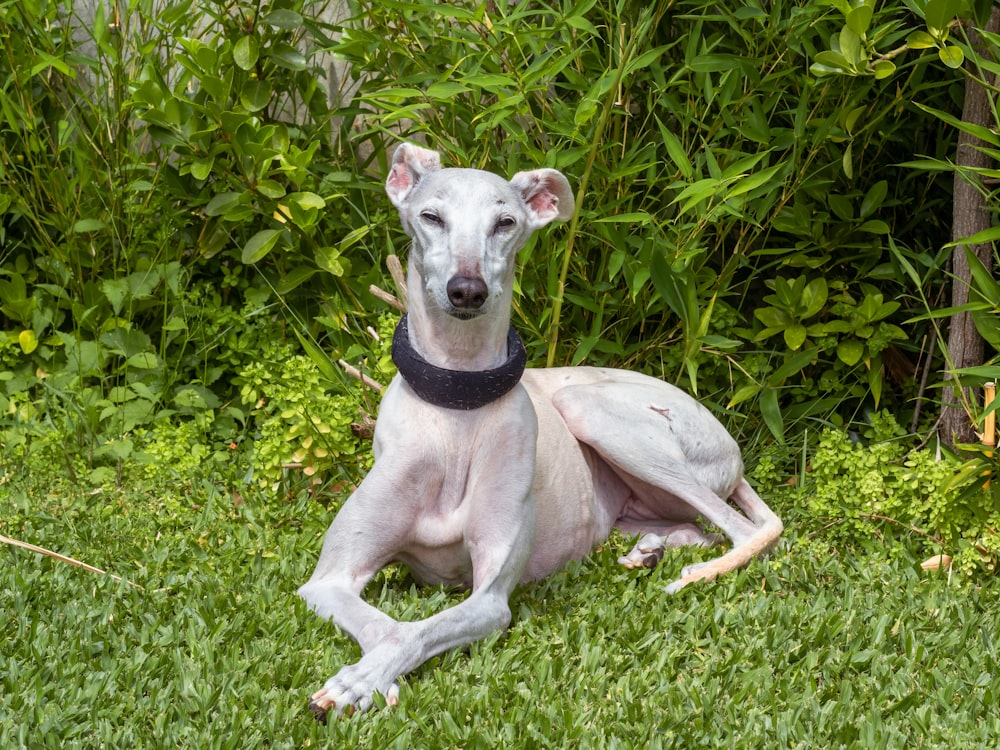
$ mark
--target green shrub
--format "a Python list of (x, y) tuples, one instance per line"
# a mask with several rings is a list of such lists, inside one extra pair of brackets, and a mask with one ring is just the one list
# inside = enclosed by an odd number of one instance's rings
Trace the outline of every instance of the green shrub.
[(978, 475), (974, 494), (954, 480), (963, 463), (950, 455), (937, 456), (930, 450), (914, 450), (912, 441), (887, 412), (873, 414), (870, 428), (857, 441), (841, 430), (824, 430), (812, 455), (810, 479), (804, 491), (798, 494), (798, 500), (807, 504), (809, 527), (821, 530), (821, 539), (843, 545), (866, 539), (878, 539), (881, 547), (899, 551), (893, 539), (911, 535), (928, 555), (945, 552), (954, 556), (954, 566), (963, 573), (995, 569), (1000, 558), (1000, 498), (995, 487), (983, 487), (985, 477)]
[[(691, 0), (678, 4), (566, 2), (539, 7), (520, 4), (350, 3), (353, 14), (334, 50), (352, 64), (360, 82), (353, 113), (360, 141), (381, 155), (389, 133), (422, 140), (444, 152), (448, 164), (481, 166), (507, 173), (538, 164), (562, 169), (578, 189), (578, 217), (524, 250), (516, 307), (532, 356), (540, 362), (624, 364), (682, 382), (708, 400), (760, 415), (779, 441), (792, 425), (812, 416), (850, 421), (868, 401), (908, 413), (911, 389), (886, 386), (886, 355), (900, 362), (915, 354), (927, 323), (905, 323), (915, 305), (903, 292), (907, 281), (892, 264), (886, 237), (905, 238), (907, 247), (938, 246), (947, 229), (933, 221), (913, 221), (913, 195), (921, 195), (920, 215), (935, 214), (944, 197), (928, 192), (927, 180), (894, 167), (903, 155), (942, 132), (921, 117), (898, 118), (899, 102), (868, 105), (864, 93), (831, 78), (820, 83), (808, 71), (809, 62), (837, 25), (826, 5), (779, 3), (730, 9)], [(925, 94), (947, 106), (948, 92), (926, 73)]]

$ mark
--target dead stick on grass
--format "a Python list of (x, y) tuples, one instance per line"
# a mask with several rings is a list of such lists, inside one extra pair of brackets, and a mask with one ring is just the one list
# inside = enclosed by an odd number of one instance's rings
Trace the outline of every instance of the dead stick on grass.
[(123, 581), (129, 585), (144, 591), (143, 587), (130, 581), (125, 580), (118, 576), (72, 558), (32, 544), (13, 539), (0, 535), (0, 543), (22, 548), (42, 555), (47, 556), (94, 573), (110, 576), (114, 580), (121, 582)]

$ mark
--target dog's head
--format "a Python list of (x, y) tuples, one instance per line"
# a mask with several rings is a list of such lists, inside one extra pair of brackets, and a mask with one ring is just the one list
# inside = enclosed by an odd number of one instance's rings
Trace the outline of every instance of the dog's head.
[(457, 318), (473, 318), (487, 312), (495, 302), (509, 296), (516, 253), (526, 242), (533, 231), (555, 220), (567, 220), (574, 211), (574, 199), (566, 178), (553, 168), (520, 172), (508, 181), (492, 173), (471, 169), (442, 169), (438, 153), (405, 142), (397, 148), (386, 184), (387, 195), (398, 210), (404, 229), (414, 240), (410, 262), (420, 274), (429, 300), (439, 309)]

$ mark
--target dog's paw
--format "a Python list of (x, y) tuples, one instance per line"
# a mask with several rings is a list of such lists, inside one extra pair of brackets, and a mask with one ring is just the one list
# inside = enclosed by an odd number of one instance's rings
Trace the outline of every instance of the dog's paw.
[(327, 681), (322, 688), (311, 696), (310, 708), (320, 721), (324, 721), (331, 711), (341, 715), (350, 715), (359, 711), (366, 711), (372, 707), (374, 694), (385, 695), (386, 705), (394, 705), (398, 703), (399, 686), (395, 679), (404, 672), (399, 662), (400, 651), (398, 639), (387, 638), (366, 654), (356, 663), (342, 667), (338, 673)]
[[(320, 723), (326, 724), (330, 713), (350, 717), (355, 713), (369, 710), (374, 704), (374, 694), (382, 691), (369, 692), (364, 694), (356, 690), (346, 689), (336, 682), (340, 674), (327, 682), (325, 686), (310, 697), (309, 709)], [(393, 683), (383, 694), (387, 706), (396, 706), (399, 702), (399, 683)]]
[(676, 593), (691, 583), (698, 581), (705, 581), (712, 580), (719, 574), (716, 570), (710, 567), (710, 562), (701, 562), (685, 566), (682, 570), (681, 577), (667, 585), (664, 589), (665, 593), (670, 594)]
[(647, 533), (639, 540), (628, 554), (619, 558), (617, 562), (628, 569), (647, 568), (652, 569), (662, 560), (664, 552), (664, 545), (665, 537), (652, 533)]

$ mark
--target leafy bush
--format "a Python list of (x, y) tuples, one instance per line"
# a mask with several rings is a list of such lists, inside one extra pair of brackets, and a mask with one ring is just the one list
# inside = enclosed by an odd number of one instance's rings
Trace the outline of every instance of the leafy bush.
[[(913, 220), (911, 194), (923, 194), (922, 213), (940, 201), (893, 164), (902, 152), (937, 135), (936, 129), (919, 131), (887, 105), (875, 110), (847, 85), (819, 84), (806, 69), (835, 23), (824, 6), (779, 3), (728, 10), (694, 0), (676, 5), (562, 3), (548, 8), (513, 4), (351, 3), (355, 17), (334, 49), (353, 64), (360, 81), (354, 112), (362, 139), (379, 151), (388, 132), (429, 142), (453, 162), (511, 171), (539, 164), (563, 169), (578, 188), (579, 216), (541, 252), (541, 243), (529, 245), (519, 279), (521, 324), (531, 332), (532, 354), (549, 362), (610, 362), (645, 369), (682, 382), (709, 399), (760, 412), (774, 436), (782, 440), (790, 422), (822, 415), (851, 419), (861, 404), (889, 399), (892, 409), (905, 410), (900, 388), (887, 389), (885, 355), (906, 363), (923, 329), (903, 325), (910, 310), (884, 238), (898, 235), (917, 247), (938, 244), (943, 227)], [(945, 100), (948, 89), (927, 83), (929, 95)], [(806, 290), (821, 286), (827, 291), (806, 301)], [(768, 286), (784, 298), (763, 297)], [(799, 306), (809, 319), (795, 319)]]
[(981, 471), (963, 481), (956, 481), (963, 462), (952, 455), (937, 456), (932, 451), (916, 449), (912, 440), (887, 411), (871, 415), (871, 424), (859, 434), (852, 435), (842, 430), (826, 429), (821, 432), (800, 474), (801, 486), (780, 485), (789, 472), (772, 456), (764, 456), (755, 468), (752, 477), (765, 491), (785, 496), (788, 504), (802, 506), (800, 523), (822, 544), (842, 548), (866, 540), (878, 545), (878, 554), (896, 556), (915, 548), (927, 556), (942, 553), (952, 555), (956, 571), (966, 574), (995, 569), (1000, 559), (1000, 498), (997, 487)]
[[(80, 18), (73, 3), (5, 3), (0, 12), (5, 47), (0, 58), (0, 105), (4, 114), (0, 143), (0, 413), (4, 451), (58, 453), (71, 476), (105, 466), (115, 475), (137, 447), (134, 438), (149, 439), (152, 453), (168, 459), (158, 434), (201, 432), (209, 443), (225, 444), (246, 425), (247, 415), (234, 406), (234, 376), (258, 358), (262, 343), (295, 339), (279, 310), (288, 311), (297, 335), (312, 335), (300, 322), (325, 311), (346, 344), (365, 338), (349, 316), (370, 317), (358, 299), (371, 281), (372, 260), (359, 251), (365, 233), (357, 230), (365, 199), (357, 193), (356, 169), (335, 171), (331, 155), (331, 117), (321, 62), (312, 58), (330, 26), (307, 18), (327, 7), (319, 2), (277, 2), (258, 12), (237, 3), (203, 4), (184, 0), (162, 6), (139, 1), (123, 18), (105, 18), (103, 4), (94, 5), (95, 19)], [(328, 248), (320, 237), (354, 237)], [(351, 261), (340, 251), (355, 250)]]

